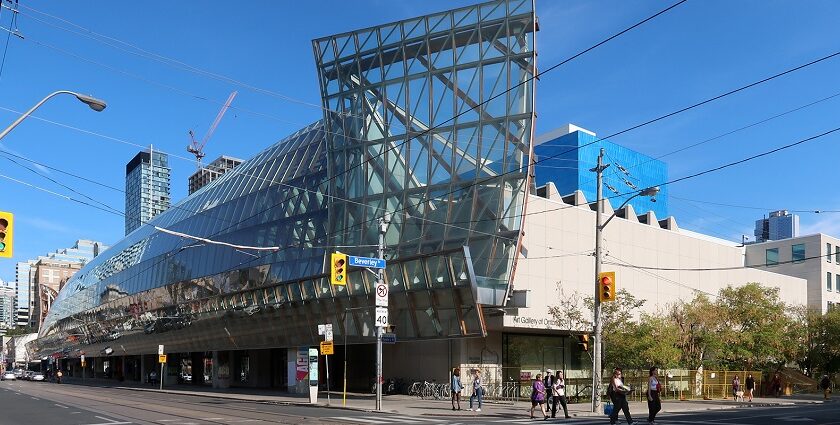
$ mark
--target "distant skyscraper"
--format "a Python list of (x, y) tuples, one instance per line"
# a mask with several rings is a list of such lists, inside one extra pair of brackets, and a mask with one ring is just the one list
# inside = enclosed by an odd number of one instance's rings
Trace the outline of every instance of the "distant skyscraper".
[(76, 265), (83, 266), (110, 247), (100, 242), (89, 240), (77, 240), (73, 247), (58, 249), (43, 256), (16, 264), (16, 295), (15, 300), (16, 308), (16, 326), (21, 327), (37, 325), (38, 321), (35, 315), (42, 293), (36, 289), (38, 280), (36, 264), (43, 260), (54, 260)]
[(168, 165), (168, 155), (157, 151), (150, 152), (144, 151), (138, 153), (126, 166), (125, 222), (125, 231), (126, 235), (169, 208), (171, 204), (170, 188), (171, 170)]
[(234, 168), (243, 162), (241, 159), (225, 156), (221, 156), (206, 166), (202, 167), (189, 177), (189, 194), (194, 193), (226, 172)]
[(16, 316), (14, 308), (15, 302), (15, 290), (14, 286), (9, 286), (4, 282), (0, 282), (0, 330), (14, 328), (16, 320)]
[[(536, 137), (534, 151), (537, 160), (542, 161), (536, 164), (536, 185), (541, 186), (550, 181), (554, 184), (561, 195), (571, 194), (577, 190), (581, 190), (588, 202), (596, 202), (596, 173), (589, 171), (596, 167), (600, 149), (605, 148), (605, 162), (611, 165), (603, 174), (603, 195), (615, 209), (641, 190), (653, 186), (660, 185), (668, 180), (668, 169), (666, 163), (617, 144), (604, 140), (598, 140), (595, 133), (571, 124), (565, 126)], [(636, 197), (629, 202), (636, 214), (643, 214), (652, 210), (659, 220), (668, 216), (668, 186), (662, 185), (654, 203), (647, 197)]]
[(791, 214), (785, 210), (778, 210), (770, 213), (769, 218), (764, 218), (756, 221), (754, 233), (756, 242), (759, 243), (772, 240), (779, 240), (791, 238), (799, 236), (799, 216)]

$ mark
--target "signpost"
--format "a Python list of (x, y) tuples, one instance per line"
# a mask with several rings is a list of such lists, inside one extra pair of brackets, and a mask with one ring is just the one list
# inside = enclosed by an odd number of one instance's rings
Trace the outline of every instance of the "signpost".
[(164, 350), (164, 345), (160, 344), (158, 348), (159, 361), (160, 365), (160, 369), (161, 369), (159, 377), (160, 382), (159, 389), (162, 390), (164, 377), (164, 369), (167, 359)]
[(318, 324), (318, 333), (325, 336), (325, 341), (320, 342), (320, 354), (325, 356), (326, 377), (328, 401), (327, 403), (328, 407), (331, 403), (329, 372), (329, 357), (327, 356), (334, 354), (333, 333), (332, 324)]

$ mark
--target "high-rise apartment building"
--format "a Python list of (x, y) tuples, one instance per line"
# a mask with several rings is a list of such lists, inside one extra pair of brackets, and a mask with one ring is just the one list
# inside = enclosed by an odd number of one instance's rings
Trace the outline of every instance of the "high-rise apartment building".
[(170, 186), (171, 170), (168, 164), (168, 154), (152, 150), (139, 152), (126, 166), (125, 221), (125, 234), (127, 235), (171, 206)]
[(13, 284), (8, 284), (5, 282), (0, 282), (0, 333), (4, 333), (5, 329), (13, 328), (16, 326), (15, 297), (15, 289)]
[(30, 292), (32, 279), (30, 275), (31, 271), (31, 267), (35, 261), (31, 260), (20, 262), (16, 263), (16, 276), (15, 287), (16, 291), (15, 304), (16, 316), (15, 323), (16, 327), (23, 327), (28, 326), (31, 309), (30, 306)]
[(793, 238), (799, 236), (799, 216), (792, 214), (785, 210), (778, 210), (770, 213), (768, 218), (756, 220), (754, 234), (756, 243)]
[(194, 174), (189, 177), (189, 194), (194, 193), (226, 172), (234, 168), (244, 161), (240, 159), (226, 156), (221, 156), (203, 168), (199, 168)]

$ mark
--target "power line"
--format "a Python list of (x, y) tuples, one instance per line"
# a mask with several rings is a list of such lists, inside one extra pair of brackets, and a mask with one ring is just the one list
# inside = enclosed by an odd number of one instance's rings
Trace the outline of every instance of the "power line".
[[(383, 150), (382, 152), (363, 161), (345, 170), (343, 174), (347, 174), (354, 169), (378, 157), (383, 155), (387, 152), (403, 145), (412, 139), (430, 132), (454, 120), (458, 117), (484, 105), (501, 96), (529, 82), (590, 51), (655, 18), (680, 5), (687, 0), (682, 0), (674, 4), (623, 30), (561, 62), (552, 66), (545, 70), (494, 96), (475, 106), (470, 106), (463, 111), (438, 125), (429, 128), (412, 137), (408, 138), (403, 142)], [(370, 221), (366, 221), (343, 229), (339, 232), (345, 232), (359, 224), (364, 224)], [(479, 183), (477, 182), (458, 190), (464, 190)], [(338, 177), (338, 174), (329, 178), (326, 183)], [(285, 200), (268, 208), (271, 208), (289, 200)], [(228, 230), (231, 226), (220, 231)], [(509, 174), (515, 170), (501, 175)], [(267, 210), (267, 209), (257, 213), (259, 214)], [(408, 210), (403, 208), (402, 211)]]
[[(690, 271), (695, 272), (718, 271), (726, 271), (746, 269), (765, 269), (772, 266), (790, 264), (801, 263), (810, 260), (817, 259), (830, 258), (836, 256), (836, 253), (828, 254), (806, 257), (799, 259), (775, 262), (771, 264), (759, 264), (738, 266), (720, 267), (694, 268), (674, 268), (662, 267), (640, 266), (633, 266), (633, 267), (646, 270), (671, 271)], [(615, 258), (617, 258), (609, 253), (608, 256)], [(606, 264), (616, 264), (607, 262)]]
[(754, 210), (769, 211), (784, 210), (795, 213), (811, 213), (815, 214), (826, 213), (840, 213), (840, 210), (820, 209), (810, 209), (806, 210), (798, 209), (776, 208), (763, 207), (733, 204), (716, 202), (712, 201), (690, 199), (672, 195), (668, 195), (672, 198), (692, 202), (726, 207), (748, 209)]
[[(809, 103), (785, 111), (752, 123), (706, 139), (677, 149), (648, 160), (632, 165), (627, 169), (635, 168), (650, 162), (664, 158), (707, 143), (714, 141), (739, 132), (768, 122), (773, 120), (807, 108), (832, 99), (836, 98), (840, 95), (840, 91)], [(592, 183), (593, 178), (586, 181)]]
[(617, 259), (620, 263), (604, 263), (609, 264), (632, 268), (661, 280), (671, 283), (677, 286), (685, 288), (693, 291), (699, 293), (705, 294), (714, 297), (718, 297), (718, 295), (696, 288), (690, 286), (674, 280), (667, 278), (643, 268), (641, 268), (619, 258), (608, 254), (608, 256)]

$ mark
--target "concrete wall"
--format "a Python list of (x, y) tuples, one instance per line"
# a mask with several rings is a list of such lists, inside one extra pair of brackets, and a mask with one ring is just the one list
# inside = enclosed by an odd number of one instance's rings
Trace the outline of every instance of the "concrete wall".
[[(664, 229), (651, 214), (646, 217), (652, 224), (641, 223), (630, 209), (627, 218), (615, 217), (604, 230), (604, 271), (616, 271), (617, 289), (626, 289), (637, 297), (647, 301), (641, 311), (651, 313), (663, 310), (681, 300), (689, 301), (698, 293), (705, 293), (712, 297), (722, 288), (753, 282), (780, 289), (780, 297), (788, 303), (802, 305), (807, 302), (804, 279), (755, 269), (744, 268), (744, 250), (733, 243), (678, 229), (674, 221), (665, 224), (673, 230)], [(582, 297), (594, 295), (594, 264), (595, 212), (585, 204), (579, 207), (566, 204), (554, 190), (551, 199), (530, 196), (525, 228), (524, 246), (528, 257), (520, 256), (514, 280), (514, 290), (529, 290), (529, 306), (504, 315), (504, 329), (559, 329), (548, 314), (548, 306), (557, 305), (559, 299), (558, 282), (567, 297), (576, 292)], [(733, 270), (689, 271), (694, 268), (734, 268)], [(607, 205), (605, 219), (612, 213), (612, 208)], [(677, 269), (684, 270), (651, 270), (642, 268)]]

